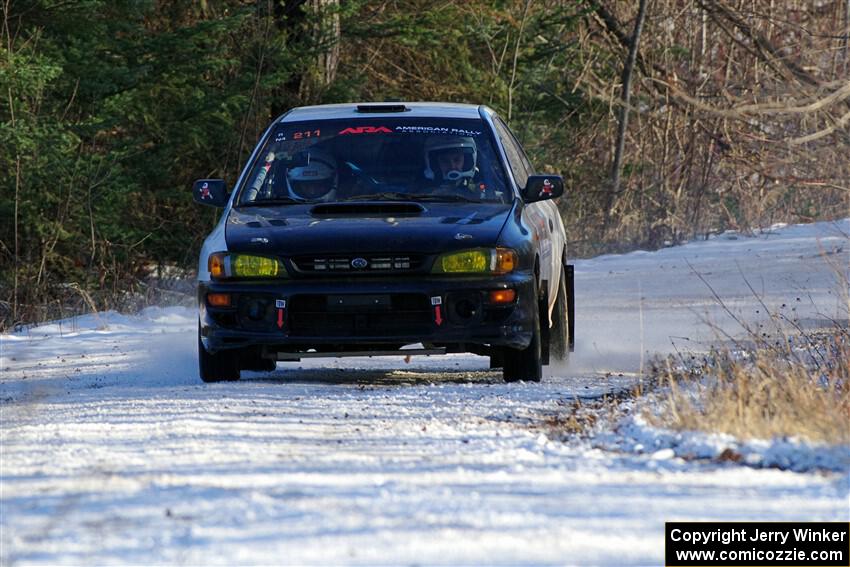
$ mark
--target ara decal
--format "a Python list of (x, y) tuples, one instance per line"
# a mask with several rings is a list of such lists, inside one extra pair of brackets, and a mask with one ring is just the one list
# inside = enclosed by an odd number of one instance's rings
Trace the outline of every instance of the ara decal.
[(362, 126), (358, 127), (352, 127), (346, 128), (339, 132), (339, 135), (348, 134), (363, 134), (386, 133), (392, 133), (392, 131), (386, 127), (382, 126), (377, 127), (371, 126)]

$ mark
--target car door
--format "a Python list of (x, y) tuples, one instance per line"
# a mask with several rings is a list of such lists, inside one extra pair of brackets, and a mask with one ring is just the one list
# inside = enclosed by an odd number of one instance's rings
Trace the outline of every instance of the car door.
[[(560, 267), (564, 244), (562, 225), (557, 207), (552, 199), (524, 205), (522, 214), (524, 222), (533, 230), (534, 238), (538, 248), (540, 259), (540, 279), (548, 283), (549, 314), (557, 298), (557, 292), (561, 271)], [(494, 120), (497, 133), (505, 150), (511, 172), (518, 187), (525, 187), (528, 177), (536, 172), (517, 140), (504, 122), (497, 115)]]

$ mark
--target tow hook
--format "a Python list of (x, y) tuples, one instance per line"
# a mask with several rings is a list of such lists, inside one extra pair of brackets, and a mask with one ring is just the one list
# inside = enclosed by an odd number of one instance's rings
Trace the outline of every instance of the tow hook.
[(285, 319), (286, 299), (275, 299), (275, 305), (277, 312), (277, 326), (279, 329), (283, 329)]
[(431, 304), (434, 309), (434, 320), (437, 326), (441, 326), (444, 321), (442, 311), (442, 300), (441, 296), (431, 296)]

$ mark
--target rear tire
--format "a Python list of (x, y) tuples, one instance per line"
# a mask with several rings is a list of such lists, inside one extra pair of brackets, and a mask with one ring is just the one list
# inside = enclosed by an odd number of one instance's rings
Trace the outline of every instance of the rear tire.
[(525, 349), (519, 350), (508, 348), (503, 348), (503, 377), (506, 382), (527, 381), (540, 382), (542, 378), (542, 364), (540, 318), (540, 310), (537, 298), (537, 294), (535, 291), (533, 303), (532, 341)]
[(240, 378), (239, 353), (237, 350), (226, 350), (213, 354), (207, 352), (201, 340), (199, 328), (198, 337), (198, 351), (199, 373), (201, 380), (206, 383), (226, 381), (235, 381)]
[(569, 359), (570, 346), (568, 300), (567, 294), (566, 275), (564, 268), (562, 266), (556, 300), (552, 315), (552, 325), (550, 329), (550, 351), (551, 355), (556, 361), (564, 362)]

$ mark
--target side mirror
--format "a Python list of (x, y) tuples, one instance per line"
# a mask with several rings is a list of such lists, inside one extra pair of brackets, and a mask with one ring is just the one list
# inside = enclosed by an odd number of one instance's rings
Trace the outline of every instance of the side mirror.
[(222, 208), (226, 206), (228, 201), (228, 195), (225, 181), (221, 179), (202, 179), (194, 182), (193, 187), (193, 197), (196, 203), (204, 205)]
[(528, 178), (526, 186), (521, 192), (524, 203), (530, 203), (560, 197), (564, 192), (564, 185), (563, 178), (558, 175), (533, 175)]

